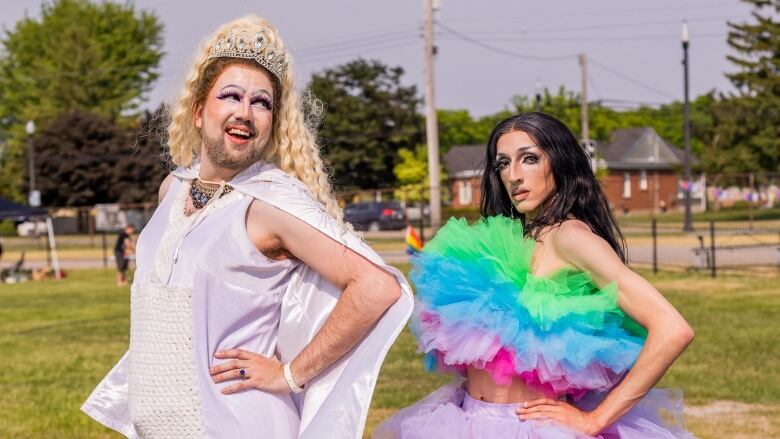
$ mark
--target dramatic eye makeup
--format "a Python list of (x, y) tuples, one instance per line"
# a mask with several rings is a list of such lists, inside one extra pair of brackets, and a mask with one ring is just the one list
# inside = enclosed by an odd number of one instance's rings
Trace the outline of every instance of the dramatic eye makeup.
[(241, 101), (242, 95), (239, 91), (231, 88), (227, 88), (220, 90), (217, 96), (217, 99), (224, 100), (239, 102)]
[[(528, 165), (537, 165), (540, 161), (540, 156), (534, 152), (528, 151), (535, 146), (526, 146), (517, 148), (517, 160), (519, 160), (521, 164)], [(498, 154), (493, 165), (494, 171), (499, 173), (508, 167), (511, 163), (511, 159), (505, 154)]]
[[(239, 86), (233, 85), (228, 85), (220, 90), (217, 95), (217, 99), (233, 102), (241, 102), (246, 94), (246, 90)], [(257, 90), (249, 97), (251, 106), (260, 107), (269, 110), (273, 110), (273, 103), (271, 98), (267, 91), (263, 90)]]
[(260, 106), (268, 110), (273, 110), (273, 105), (271, 100), (268, 96), (264, 94), (256, 95), (251, 98), (251, 105), (256, 106)]
[(504, 170), (508, 165), (509, 167), (510, 162), (509, 158), (503, 155), (497, 157), (493, 165), (493, 168), (495, 172), (500, 172)]
[(521, 157), (522, 163), (532, 165), (538, 164), (539, 162), (539, 156), (535, 154), (531, 153), (526, 153)]

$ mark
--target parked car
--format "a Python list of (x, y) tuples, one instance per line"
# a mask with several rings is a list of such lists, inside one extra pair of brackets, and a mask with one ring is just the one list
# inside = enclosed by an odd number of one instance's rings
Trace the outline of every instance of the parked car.
[(373, 201), (369, 202), (361, 202), (347, 205), (344, 210), (345, 221), (351, 223), (356, 230), (378, 231), (381, 230), (399, 230), (404, 228), (406, 224), (406, 218), (401, 203), (396, 201), (380, 202)]

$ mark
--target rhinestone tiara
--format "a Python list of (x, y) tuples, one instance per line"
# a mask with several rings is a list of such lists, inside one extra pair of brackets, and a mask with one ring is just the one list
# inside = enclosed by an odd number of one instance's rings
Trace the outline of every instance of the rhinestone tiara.
[(250, 59), (254, 60), (274, 74), (281, 81), (287, 70), (288, 63), (284, 52), (275, 45), (270, 43), (268, 36), (265, 31), (259, 31), (250, 37), (249, 33), (242, 31), (236, 35), (231, 31), (223, 38), (219, 39), (215, 45), (209, 49), (209, 58), (229, 57)]

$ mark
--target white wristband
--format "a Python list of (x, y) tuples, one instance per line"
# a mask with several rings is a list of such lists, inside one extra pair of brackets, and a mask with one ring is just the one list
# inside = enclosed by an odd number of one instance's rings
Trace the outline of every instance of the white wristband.
[(290, 389), (294, 393), (301, 393), (304, 389), (296, 384), (293, 379), (290, 367), (290, 363), (285, 363), (283, 366), (283, 373), (286, 381)]

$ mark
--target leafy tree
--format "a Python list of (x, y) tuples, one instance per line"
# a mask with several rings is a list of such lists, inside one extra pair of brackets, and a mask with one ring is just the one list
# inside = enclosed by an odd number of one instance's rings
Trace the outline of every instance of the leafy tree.
[(324, 156), (333, 172), (336, 184), (346, 189), (390, 187), (395, 183), (393, 169), (398, 161), (398, 151), (402, 148), (410, 149), (423, 142), (424, 136), (423, 118), (416, 112), (420, 100), (415, 87), (401, 85), (403, 69), (399, 67), (390, 67), (379, 62), (359, 59), (314, 75), (310, 85), (310, 91), (325, 103), (325, 111), (319, 127)]
[(123, 129), (108, 119), (82, 110), (74, 110), (61, 115), (35, 137), (36, 169), (37, 188), (41, 191), (43, 204), (51, 206), (79, 206), (111, 202), (137, 202), (154, 200), (163, 175), (163, 168), (160, 164), (161, 145), (149, 131), (154, 132), (155, 114), (147, 114), (141, 124), (144, 135), (137, 138), (133, 130)]
[(114, 120), (124, 116), (129, 121), (134, 121), (136, 112), (159, 74), (157, 69), (162, 55), (162, 24), (151, 12), (136, 11), (132, 3), (92, 2), (85, 0), (56, 0), (52, 2), (43, 2), (39, 19), (25, 18), (16, 23), (13, 29), (6, 30), (0, 41), (0, 132), (5, 132), (8, 151), (0, 165), (0, 179), (11, 184), (0, 187), (0, 195), (17, 195), (23, 175), (20, 170), (25, 168), (24, 125), (27, 120), (34, 120), (39, 127), (45, 126), (60, 114), (73, 110), (84, 110)]
[(445, 154), (453, 145), (464, 145), (485, 143), (489, 134), (489, 129), (486, 134), (483, 127), (476, 121), (471, 116), (468, 111), (464, 109), (453, 110), (439, 109), (437, 113), (439, 141), (441, 154)]
[(165, 104), (161, 104), (154, 112), (145, 111), (134, 133), (134, 142), (120, 150), (122, 159), (117, 162), (114, 184), (119, 193), (111, 192), (116, 197), (116, 201), (124, 203), (156, 201), (160, 184), (166, 175), (173, 170), (174, 166), (167, 147), (167, 127), (169, 115), (169, 109)]
[[(394, 167), (393, 171), (396, 177), (396, 188), (394, 192), (394, 196), (399, 199), (405, 201), (424, 201), (429, 199), (429, 188), (427, 147), (424, 145), (419, 145), (413, 150), (403, 148), (399, 149), (399, 163)], [(441, 168), (440, 179), (440, 185), (447, 180), (447, 175), (445, 170)]]
[(753, 23), (729, 23), (728, 43), (735, 53), (727, 57), (739, 70), (727, 76), (739, 91), (736, 95), (726, 96), (713, 108), (716, 128), (710, 148), (714, 166), (726, 172), (767, 171), (775, 172), (780, 171), (780, 21), (777, 17), (780, 12), (780, 3), (769, 0), (742, 0), (753, 6)]
[[(598, 141), (604, 142), (609, 140), (611, 133), (617, 129), (623, 128), (648, 126), (653, 128), (664, 138), (676, 146), (683, 148), (683, 103), (676, 101), (656, 108), (644, 106), (626, 111), (619, 111), (595, 102), (588, 105), (590, 137)], [(691, 104), (692, 152), (702, 158), (705, 154), (705, 146), (710, 144), (713, 137), (714, 118), (712, 112), (715, 101), (714, 91), (695, 99)], [(548, 90), (544, 91), (540, 110), (562, 120), (579, 138), (581, 130), (581, 111), (578, 94), (561, 87), (555, 95)], [(536, 103), (525, 96), (517, 96), (512, 99), (517, 112), (535, 111)]]

